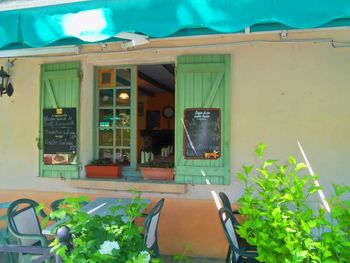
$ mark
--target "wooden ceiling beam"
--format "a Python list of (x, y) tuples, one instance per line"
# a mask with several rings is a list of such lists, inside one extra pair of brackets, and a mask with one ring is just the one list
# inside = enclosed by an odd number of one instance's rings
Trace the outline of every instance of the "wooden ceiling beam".
[(138, 87), (140, 91), (147, 95), (152, 96), (156, 95), (155, 94), (154, 92), (150, 91), (147, 89), (143, 87), (139, 87), (141, 86)]
[(175, 76), (175, 65), (173, 64), (162, 64), (162, 67), (168, 71), (172, 76)]
[[(145, 87), (143, 87), (139, 85), (138, 87), (140, 91), (147, 95), (152, 96), (156, 95), (155, 94), (155, 93), (149, 90)], [(117, 75), (116, 80), (125, 86), (130, 86), (130, 81), (123, 78), (123, 77), (118, 76)]]
[(147, 75), (140, 71), (138, 71), (138, 77), (151, 84), (158, 88), (171, 93), (174, 93), (174, 89), (163, 84)]

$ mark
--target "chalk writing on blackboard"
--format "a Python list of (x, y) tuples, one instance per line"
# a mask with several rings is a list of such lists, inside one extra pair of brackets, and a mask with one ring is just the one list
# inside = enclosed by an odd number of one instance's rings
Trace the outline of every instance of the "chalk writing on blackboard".
[(216, 159), (220, 158), (221, 154), (221, 149), (220, 134), (221, 130), (220, 117), (220, 109), (212, 108), (193, 108), (189, 109), (186, 109), (184, 113), (184, 155), (185, 159)]
[(44, 164), (54, 165), (57, 164), (76, 164), (77, 140), (76, 108), (63, 108), (59, 109), (43, 109), (43, 142)]

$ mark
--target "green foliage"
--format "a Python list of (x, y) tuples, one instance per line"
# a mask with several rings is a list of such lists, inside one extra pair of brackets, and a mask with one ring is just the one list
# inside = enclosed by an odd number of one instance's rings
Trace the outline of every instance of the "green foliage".
[(154, 161), (147, 162), (143, 164), (141, 164), (142, 167), (146, 167), (163, 168), (174, 168), (174, 162), (168, 161), (158, 161), (152, 160)]
[[(160, 259), (151, 259), (150, 253), (147, 249), (144, 243), (142, 233), (142, 227), (139, 227), (132, 221), (136, 218), (141, 216), (141, 212), (146, 205), (141, 199), (140, 193), (133, 191), (134, 198), (132, 203), (124, 207), (120, 206), (111, 208), (111, 214), (102, 216), (97, 215), (92, 216), (81, 210), (81, 203), (89, 200), (85, 197), (75, 198), (66, 198), (60, 205), (59, 209), (50, 214), (51, 219), (63, 220), (65, 225), (70, 228), (72, 235), (72, 242), (73, 248), (69, 252), (66, 247), (59, 244), (57, 239), (53, 242), (52, 247), (63, 259), (67, 263), (77, 263), (82, 262), (99, 263), (110, 262), (129, 263), (160, 262)], [(125, 210), (125, 216), (117, 215), (117, 211), (121, 209)]]
[(337, 259), (337, 261), (328, 261), (331, 262), (350, 262), (350, 223), (350, 203), (349, 199), (350, 191), (350, 187), (345, 185), (340, 186), (334, 184), (333, 186), (335, 194), (328, 200), (331, 208), (330, 216), (330, 220), (326, 220), (326, 215), (323, 210), (322, 212), (324, 227), (327, 230), (322, 232), (320, 239), (321, 244), (325, 250), (327, 254), (331, 253), (331, 259)]
[(182, 254), (177, 255), (173, 256), (172, 260), (180, 263), (185, 262), (185, 263), (189, 263), (190, 261), (187, 255), (189, 253), (193, 250), (192, 249), (190, 245), (186, 244), (184, 247), (184, 250)]
[[(239, 200), (240, 213), (247, 218), (239, 228), (238, 232), (249, 244), (257, 246), (258, 254), (258, 260), (262, 262), (280, 263), (313, 262), (350, 262), (350, 252), (349, 233), (350, 227), (350, 202), (341, 200), (341, 195), (349, 191), (349, 187), (343, 187), (335, 186), (336, 195), (331, 201), (332, 211), (329, 216), (322, 207), (316, 212), (310, 205), (310, 199), (320, 188), (315, 186), (312, 176), (307, 174), (305, 163), (298, 163), (294, 157), (290, 157), (286, 164), (280, 165), (274, 160), (263, 160), (263, 152), (267, 145), (260, 144), (256, 151), (260, 161), (259, 165), (243, 166), (243, 170), (237, 174), (238, 179), (244, 183), (244, 193)], [(313, 198), (319, 200), (318, 195)]]
[(94, 159), (96, 160), (92, 160), (89, 164), (89, 165), (94, 166), (116, 166), (120, 165), (120, 162), (118, 161), (114, 162), (110, 160), (102, 159)]

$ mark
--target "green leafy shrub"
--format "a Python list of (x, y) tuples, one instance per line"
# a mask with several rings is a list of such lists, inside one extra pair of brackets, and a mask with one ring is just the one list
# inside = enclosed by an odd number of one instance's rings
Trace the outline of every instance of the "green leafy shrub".
[(152, 160), (154, 161), (147, 162), (143, 164), (141, 164), (142, 167), (146, 167), (161, 168), (174, 168), (174, 162), (166, 161), (158, 161)]
[(256, 151), (260, 161), (259, 165), (243, 166), (243, 171), (237, 174), (238, 178), (244, 185), (244, 193), (239, 200), (240, 213), (247, 218), (238, 229), (239, 234), (251, 244), (257, 246), (259, 256), (257, 259), (262, 262), (280, 263), (301, 262), (350, 262), (349, 223), (350, 218), (349, 214), (350, 203), (342, 201), (340, 197), (345, 190), (339, 187), (335, 188), (337, 193), (332, 202), (332, 211), (330, 215), (321, 208), (314, 210), (309, 203), (311, 198), (319, 198), (315, 195), (319, 189), (313, 182), (314, 178), (305, 171), (306, 165), (302, 163), (298, 163), (294, 157), (290, 157), (286, 164), (278, 165), (275, 160), (263, 160), (263, 152), (266, 146), (260, 143)]
[(323, 258), (327, 258), (327, 262), (350, 262), (350, 203), (349, 198), (350, 190), (349, 186), (344, 185), (340, 186), (335, 184), (333, 185), (334, 191), (334, 195), (328, 200), (331, 208), (330, 215), (327, 215), (324, 211), (320, 210), (320, 221), (322, 222), (321, 233), (319, 240), (322, 254), (325, 254)]
[(117, 166), (121, 164), (119, 161), (114, 162), (110, 160), (104, 159), (94, 159), (96, 160), (92, 160), (89, 164), (89, 165), (94, 166)]
[[(142, 233), (142, 228), (133, 223), (133, 219), (141, 216), (140, 211), (147, 205), (143, 203), (138, 192), (134, 192), (133, 202), (125, 207), (119, 206), (111, 208), (111, 214), (103, 216), (96, 215), (92, 216), (81, 210), (81, 203), (89, 201), (86, 197), (74, 198), (66, 198), (58, 210), (51, 213), (50, 218), (64, 221), (64, 225), (68, 226), (71, 229), (73, 249), (68, 250), (66, 246), (61, 246), (56, 238), (52, 245), (53, 249), (62, 257), (64, 262), (69, 263), (85, 262), (98, 263), (110, 262), (131, 263), (161, 262), (158, 259), (151, 259), (151, 254), (147, 249), (144, 243)], [(124, 208), (126, 216), (117, 215), (116, 211)]]
[(184, 263), (189, 263), (191, 262), (187, 255), (188, 253), (192, 252), (192, 249), (190, 245), (189, 244), (185, 244), (184, 247), (184, 249), (182, 253), (180, 254), (178, 254), (172, 257), (172, 260), (179, 263), (186, 262)]

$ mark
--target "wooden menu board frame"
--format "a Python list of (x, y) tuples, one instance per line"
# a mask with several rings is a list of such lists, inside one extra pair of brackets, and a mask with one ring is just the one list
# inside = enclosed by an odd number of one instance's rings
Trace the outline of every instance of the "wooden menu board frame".
[[(221, 157), (221, 108), (189, 108), (184, 110), (184, 144), (183, 149), (184, 159), (216, 160)], [(212, 144), (207, 145), (208, 142)]]

